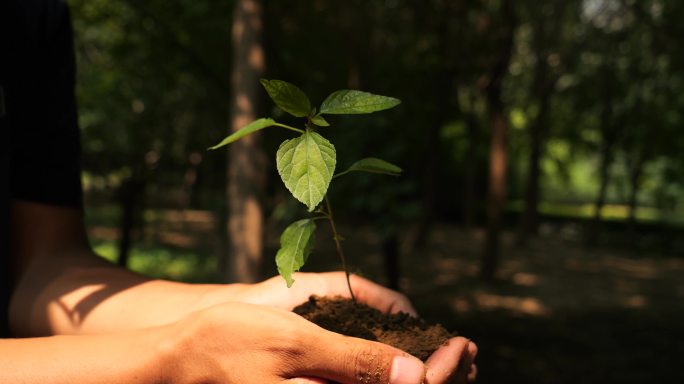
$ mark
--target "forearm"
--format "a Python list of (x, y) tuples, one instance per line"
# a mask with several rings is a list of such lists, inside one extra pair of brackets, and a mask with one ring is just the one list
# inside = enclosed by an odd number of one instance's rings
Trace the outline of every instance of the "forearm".
[(149, 384), (162, 382), (163, 358), (160, 328), (105, 335), (59, 336), (40, 338), (16, 339), (0, 339), (0, 382), (5, 383), (39, 384), (76, 383), (88, 384), (109, 383)]
[(86, 249), (73, 249), (54, 255), (39, 256), (28, 266), (13, 296), (10, 317), (13, 333), (22, 336), (41, 336), (57, 334), (76, 334), (110, 332), (154, 326), (173, 322), (192, 312), (238, 296), (243, 289), (243, 285), (196, 285), (150, 279), (118, 267), (95, 256)]

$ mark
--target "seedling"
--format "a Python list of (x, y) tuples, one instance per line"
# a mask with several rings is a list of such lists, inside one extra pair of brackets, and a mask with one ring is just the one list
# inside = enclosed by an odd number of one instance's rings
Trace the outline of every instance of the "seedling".
[(293, 283), (292, 274), (300, 269), (307, 261), (314, 239), (317, 220), (324, 219), (329, 221), (338, 254), (342, 263), (351, 297), (355, 300), (349, 280), (349, 271), (341, 243), (342, 239), (337, 229), (327, 192), (332, 180), (352, 172), (368, 172), (398, 176), (402, 171), (399, 167), (378, 158), (364, 158), (354, 163), (346, 170), (335, 174), (336, 160), (336, 148), (318, 132), (321, 128), (330, 126), (323, 115), (366, 114), (392, 108), (401, 103), (398, 99), (355, 90), (339, 90), (332, 93), (323, 101), (318, 110), (311, 106), (310, 100), (300, 88), (285, 81), (260, 79), (261, 83), (271, 98), (280, 109), (296, 117), (306, 118), (303, 129), (279, 123), (270, 118), (261, 118), (254, 121), (228, 136), (219, 143), (209, 149), (213, 150), (227, 145), (262, 129), (275, 126), (297, 132), (299, 136), (282, 142), (276, 154), (277, 170), (286, 187), (297, 200), (307, 206), (309, 212), (316, 213), (312, 217), (301, 219), (289, 225), (280, 236), (280, 247), (275, 258), (278, 271), (290, 288)]

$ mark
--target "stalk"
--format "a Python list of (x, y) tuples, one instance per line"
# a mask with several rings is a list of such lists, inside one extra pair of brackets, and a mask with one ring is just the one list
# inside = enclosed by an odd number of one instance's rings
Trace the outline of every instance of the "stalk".
[(355, 295), (354, 294), (350, 282), (350, 274), (347, 265), (346, 260), (340, 240), (340, 237), (337, 231), (331, 207), (327, 194), (326, 194), (324, 198), (326, 203), (327, 217), (330, 223), (333, 234), (333, 239), (335, 240), (337, 252), (340, 257), (345, 274), (347, 284), (352, 301), (356, 303)]

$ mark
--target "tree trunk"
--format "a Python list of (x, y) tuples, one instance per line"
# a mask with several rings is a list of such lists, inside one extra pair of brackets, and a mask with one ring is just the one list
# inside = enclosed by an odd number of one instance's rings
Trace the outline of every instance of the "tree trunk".
[(469, 113), (466, 117), (467, 125), (467, 142), (466, 159), (464, 165), (465, 169), (464, 182), (464, 203), (463, 210), (465, 226), (470, 229), (475, 225), (475, 220), (476, 212), (475, 208), (477, 193), (477, 149), (479, 145), (479, 136), (477, 119), (474, 114)]
[(534, 123), (530, 128), (530, 138), (531, 148), (528, 163), (528, 174), (526, 186), (525, 201), (525, 207), (518, 231), (517, 243), (521, 246), (526, 246), (529, 236), (537, 234), (539, 222), (538, 206), (540, 198), (541, 168), (542, 150), (548, 123), (548, 112), (549, 104), (548, 95), (542, 95), (540, 101), (540, 107), (539, 114)]
[(422, 214), (416, 229), (412, 246), (413, 250), (422, 249), (428, 244), (432, 222), (435, 220), (438, 196), (437, 190), (438, 188), (437, 181), (440, 166), (439, 161), (439, 154), (440, 150), (439, 145), (439, 135), (442, 119), (440, 118), (433, 121), (427, 128), (427, 150), (425, 162), (423, 169), (423, 176), (422, 183), (423, 187), (422, 200)]
[(610, 168), (612, 161), (612, 140), (604, 140), (601, 151), (601, 157), (599, 169), (599, 176), (600, 180), (598, 193), (595, 202), (595, 210), (594, 214), (587, 237), (587, 245), (595, 245), (598, 241), (599, 235), (601, 228), (601, 212), (606, 200), (607, 189), (610, 179)]
[(639, 184), (643, 168), (643, 160), (639, 159), (630, 171), (630, 181), (629, 210), (627, 224), (627, 232), (630, 239), (635, 240), (637, 234), (636, 227), (637, 221), (636, 216), (636, 212), (638, 204)]
[(451, 114), (449, 110), (453, 108), (449, 103), (454, 90), (452, 85), (455, 78), (455, 70), (447, 64), (449, 55), (453, 42), (448, 34), (449, 14), (445, 9), (439, 17), (428, 17), (432, 10), (427, 2), (418, 2), (415, 9), (418, 19), (425, 23), (426, 28), (435, 29), (437, 34), (438, 51), (445, 66), (440, 70), (435, 72), (434, 78), (432, 78), (434, 95), (436, 102), (436, 111), (430, 120), (425, 118), (427, 142), (426, 153), (424, 153), (422, 206), (423, 212), (415, 233), (413, 249), (423, 249), (428, 242), (432, 225), (437, 215), (439, 200), (438, 191), (439, 187), (438, 182), (441, 166), (440, 132), (442, 127), (448, 119)]
[[(227, 179), (229, 258), (224, 271), (228, 281), (253, 282), (260, 278), (263, 244), (263, 215), (260, 196), (265, 183), (265, 159), (258, 134), (253, 134), (231, 145), (228, 151), (228, 165)], [(255, 108), (259, 87), (259, 78), (264, 69), (264, 53), (261, 45), (262, 15), (261, 3), (257, 0), (237, 0), (235, 7), (232, 32), (233, 54), (231, 113), (231, 132), (236, 131), (256, 118)]]
[(603, 69), (603, 77), (604, 82), (603, 97), (603, 106), (601, 114), (601, 130), (602, 136), (600, 152), (599, 179), (599, 188), (595, 203), (595, 209), (594, 216), (590, 225), (586, 240), (586, 245), (595, 245), (598, 241), (599, 236), (601, 229), (601, 212), (606, 200), (607, 188), (610, 181), (610, 169), (613, 159), (613, 153), (614, 145), (617, 139), (617, 130), (619, 126), (615, 121), (613, 110), (613, 93), (611, 77), (612, 75), (612, 66), (606, 64)]
[(481, 269), (481, 277), (486, 280), (494, 280), (500, 252), (500, 235), (502, 228), (502, 215), (506, 200), (506, 177), (508, 150), (507, 146), (508, 136), (508, 123), (501, 94), (503, 80), (508, 70), (513, 48), (513, 36), (516, 23), (512, 0), (505, 0), (502, 4), (502, 10), (505, 23), (502, 27), (502, 44), (500, 48), (500, 55), (491, 72), (486, 90), (492, 128), (490, 155), (489, 185), (487, 215), (488, 223)]
[(132, 178), (124, 181), (119, 190), (121, 205), (120, 237), (118, 247), (118, 255), (117, 264), (123, 267), (127, 267), (129, 259), (130, 251), (132, 244), (132, 239), (136, 224), (140, 222), (139, 218), (142, 208), (140, 203), (142, 195), (144, 191), (145, 183), (137, 178)]
[(400, 292), (400, 286), (399, 282), (400, 276), (400, 269), (399, 246), (398, 236), (396, 231), (392, 231), (391, 233), (387, 234), (383, 237), (382, 247), (385, 270), (385, 272), (387, 279), (387, 287)]
[(482, 277), (487, 280), (494, 280), (498, 262), (500, 237), (502, 226), (502, 214), (506, 199), (506, 174), (508, 150), (507, 146), (508, 126), (501, 101), (492, 104), (492, 115), (491, 119), (493, 132), (491, 141), (489, 183), (487, 218), (488, 222), (481, 273)]

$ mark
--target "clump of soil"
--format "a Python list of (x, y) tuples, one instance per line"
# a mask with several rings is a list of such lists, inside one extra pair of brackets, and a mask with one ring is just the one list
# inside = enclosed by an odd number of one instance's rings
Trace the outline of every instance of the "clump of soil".
[(303, 303), (295, 308), (294, 312), (325, 329), (346, 335), (384, 343), (403, 350), (424, 361), (440, 346), (456, 334), (449, 332), (439, 324), (428, 324), (422, 319), (411, 316), (405, 313), (385, 314), (362, 303), (355, 303), (349, 299), (338, 297), (325, 297), (311, 296), (308, 302)]

